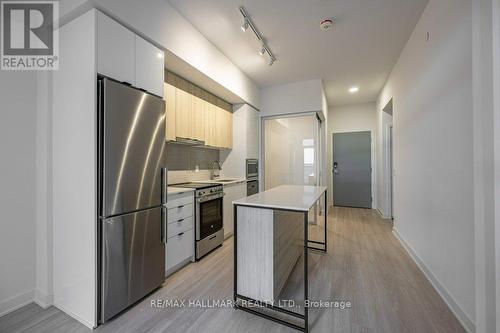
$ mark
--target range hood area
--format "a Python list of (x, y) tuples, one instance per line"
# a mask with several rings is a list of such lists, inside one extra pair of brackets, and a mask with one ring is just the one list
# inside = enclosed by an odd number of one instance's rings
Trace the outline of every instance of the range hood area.
[(203, 146), (205, 145), (205, 141), (194, 139), (185, 138), (181, 137), (176, 137), (176, 140), (170, 142), (173, 143), (180, 144), (190, 146)]

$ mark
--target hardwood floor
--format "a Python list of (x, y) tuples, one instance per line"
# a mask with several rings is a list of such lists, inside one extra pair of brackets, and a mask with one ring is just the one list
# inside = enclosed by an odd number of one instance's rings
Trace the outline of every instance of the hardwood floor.
[[(352, 309), (310, 309), (310, 332), (426, 332), (465, 332), (460, 324), (393, 235), (391, 222), (381, 219), (375, 211), (369, 210), (336, 207), (330, 210), (328, 254), (309, 253), (310, 298), (314, 300), (346, 300), (352, 302)], [(97, 328), (96, 332), (276, 332), (297, 332), (290, 328), (233, 308), (152, 308), (150, 304), (152, 299), (232, 300), (233, 241), (229, 239), (223, 246), (197, 263), (189, 265), (169, 278), (160, 289), (129, 310), (110, 322)], [(0, 332), (92, 332), (54, 307), (44, 310), (33, 303), (0, 319)], [(300, 286), (299, 274), (294, 274), (286, 287), (295, 290)], [(311, 234), (321, 240), (320, 234), (311, 226)]]

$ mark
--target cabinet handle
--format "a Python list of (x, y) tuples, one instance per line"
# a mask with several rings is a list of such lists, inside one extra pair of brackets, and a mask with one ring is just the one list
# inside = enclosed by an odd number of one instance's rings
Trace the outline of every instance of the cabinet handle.
[(183, 232), (182, 232), (177, 235), (180, 236), (181, 236), (185, 233)]
[(185, 220), (184, 217), (183, 219), (180, 219), (176, 222), (181, 222)]
[(183, 208), (185, 205), (181, 205), (176, 208), (180, 209)]

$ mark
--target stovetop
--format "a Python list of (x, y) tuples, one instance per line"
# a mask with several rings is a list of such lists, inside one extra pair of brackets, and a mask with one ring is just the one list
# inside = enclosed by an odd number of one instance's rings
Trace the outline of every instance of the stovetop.
[(199, 189), (203, 189), (213, 187), (220, 186), (220, 184), (212, 183), (204, 183), (190, 182), (186, 182), (188, 183), (185, 183), (173, 184), (169, 186), (178, 187), (188, 188)]

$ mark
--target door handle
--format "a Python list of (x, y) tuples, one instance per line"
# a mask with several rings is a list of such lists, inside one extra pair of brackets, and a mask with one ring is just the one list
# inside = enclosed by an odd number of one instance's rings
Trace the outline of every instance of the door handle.
[(162, 204), (166, 204), (168, 200), (168, 195), (167, 191), (168, 183), (168, 168), (166, 167), (162, 167), (161, 170), (161, 200)]
[(162, 207), (161, 210), (161, 242), (165, 244), (167, 244), (168, 235), (167, 226), (167, 211), (166, 213), (167, 208), (166, 207)]
[(338, 174), (338, 164), (339, 163), (335, 162), (333, 164), (333, 170), (332, 170), (334, 174)]

